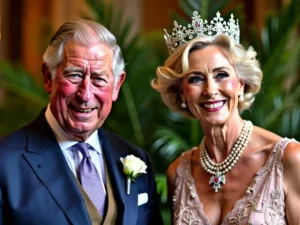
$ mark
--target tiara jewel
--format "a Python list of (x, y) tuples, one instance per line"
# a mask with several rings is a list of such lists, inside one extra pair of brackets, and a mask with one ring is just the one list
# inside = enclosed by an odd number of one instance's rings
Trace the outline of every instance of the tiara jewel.
[(238, 22), (238, 20), (235, 21), (232, 13), (228, 22), (224, 21), (219, 12), (217, 12), (216, 16), (209, 23), (207, 20), (203, 20), (196, 10), (195, 12), (194, 10), (192, 18), (192, 23), (186, 27), (181, 25), (174, 21), (174, 27), (170, 36), (164, 28), (165, 33), (164, 37), (170, 54), (176, 50), (176, 49), (184, 44), (188, 41), (194, 38), (201, 36), (209, 36), (213, 37), (219, 34), (227, 34), (233, 40), (237, 43), (239, 43), (240, 36), (240, 32)]

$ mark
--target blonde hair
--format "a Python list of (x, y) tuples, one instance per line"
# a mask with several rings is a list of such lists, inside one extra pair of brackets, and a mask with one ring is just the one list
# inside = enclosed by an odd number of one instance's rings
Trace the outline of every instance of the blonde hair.
[(151, 83), (152, 87), (159, 92), (164, 103), (171, 109), (185, 116), (194, 117), (188, 108), (182, 108), (181, 106), (182, 100), (180, 94), (182, 79), (189, 69), (189, 56), (190, 52), (198, 49), (202, 49), (210, 45), (214, 45), (222, 47), (227, 50), (232, 60), (236, 70), (238, 78), (242, 80), (245, 84), (244, 93), (244, 101), (238, 104), (239, 113), (240, 112), (250, 107), (254, 100), (256, 95), (259, 91), (261, 86), (262, 74), (259, 64), (255, 57), (257, 55), (253, 48), (249, 46), (248, 50), (245, 50), (242, 45), (236, 43), (227, 35), (221, 34), (214, 37), (198, 37), (188, 42), (184, 45), (180, 47), (168, 57), (163, 66), (157, 68), (156, 76)]

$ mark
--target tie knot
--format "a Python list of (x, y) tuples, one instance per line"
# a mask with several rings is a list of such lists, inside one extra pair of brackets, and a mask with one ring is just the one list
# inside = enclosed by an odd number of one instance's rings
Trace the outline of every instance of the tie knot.
[(88, 149), (89, 148), (89, 144), (84, 142), (80, 142), (76, 144), (75, 147), (78, 147), (76, 148), (80, 151), (83, 156), (83, 158), (86, 158), (90, 157)]

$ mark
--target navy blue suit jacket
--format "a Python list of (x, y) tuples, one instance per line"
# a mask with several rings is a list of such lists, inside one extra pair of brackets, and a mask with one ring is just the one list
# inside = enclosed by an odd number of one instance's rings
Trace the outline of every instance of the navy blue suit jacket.
[[(0, 140), (0, 225), (91, 225), (84, 201), (73, 175), (57, 142), (42, 112), (33, 123), (10, 134)], [(112, 184), (114, 194), (118, 209), (117, 224), (124, 225), (140, 225), (153, 224), (158, 225), (162, 224), (162, 220), (158, 207), (156, 187), (150, 161), (146, 153), (140, 149), (114, 134), (105, 131), (101, 128), (99, 131), (99, 135)], [(142, 159), (148, 165), (147, 174), (140, 175), (131, 186), (131, 191), (130, 196), (126, 194), (125, 186), (126, 177), (123, 172), (120, 157), (124, 157), (130, 153)], [(147, 203), (140, 206), (137, 205), (138, 193), (148, 193), (149, 199)]]

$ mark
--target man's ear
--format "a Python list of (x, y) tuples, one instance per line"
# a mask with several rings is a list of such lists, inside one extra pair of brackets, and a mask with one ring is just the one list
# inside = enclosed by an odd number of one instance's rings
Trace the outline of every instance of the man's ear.
[(48, 67), (46, 63), (44, 61), (42, 64), (41, 71), (43, 75), (44, 83), (44, 88), (48, 94), (51, 94), (52, 90), (52, 77)]
[(120, 75), (118, 80), (114, 87), (112, 98), (112, 100), (113, 102), (117, 100), (120, 88), (121, 88), (121, 86), (125, 79), (126, 75), (125, 71), (123, 71), (121, 75)]

